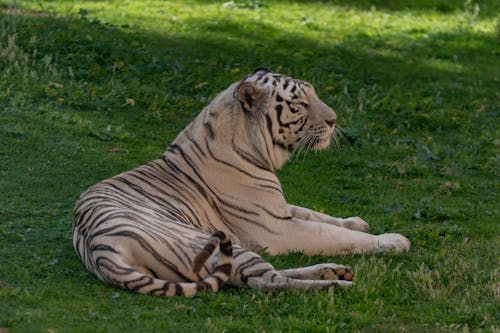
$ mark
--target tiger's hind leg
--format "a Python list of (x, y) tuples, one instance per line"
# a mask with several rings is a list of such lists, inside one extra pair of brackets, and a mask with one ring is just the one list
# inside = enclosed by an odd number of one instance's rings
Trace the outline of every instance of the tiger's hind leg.
[[(193, 262), (192, 273), (198, 275), (199, 280), (190, 280), (179, 282), (172, 282), (160, 277), (153, 271), (140, 264), (132, 265), (118, 250), (106, 245), (94, 245), (92, 254), (95, 260), (93, 272), (102, 280), (125, 289), (145, 294), (150, 294), (160, 296), (180, 296), (191, 297), (198, 291), (210, 291), (217, 292), (227, 281), (230, 277), (232, 266), (232, 256), (233, 254), (232, 243), (228, 237), (222, 232), (218, 231), (208, 238), (204, 246), (194, 259)], [(212, 255), (218, 246), (218, 251), (214, 270), (203, 278), (198, 274), (207, 261)]]
[(301, 268), (277, 271), (272, 265), (257, 254), (253, 252), (236, 247), (233, 259), (233, 268), (229, 283), (234, 286), (240, 287), (246, 285), (250, 287), (264, 291), (305, 290), (313, 290), (324, 289), (332, 287), (338, 287), (343, 288), (348, 287), (353, 283), (347, 280), (353, 277), (353, 273), (348, 267), (334, 264), (324, 264)]
[(97, 266), (98, 277), (102, 280), (109, 283), (124, 289), (144, 294), (150, 294), (158, 296), (180, 296), (191, 297), (196, 293), (197, 289), (196, 283), (177, 283), (168, 281), (153, 277), (130, 266), (125, 262), (121, 256), (117, 255), (110, 255), (98, 261)]
[(276, 270), (277, 275), (270, 274), (266, 274), (249, 278), (247, 282), (249, 287), (258, 289), (264, 291), (269, 291), (271, 292), (289, 290), (316, 290), (325, 289), (333, 287), (338, 288), (346, 288), (351, 286), (352, 282), (343, 280), (306, 280), (291, 278), (282, 275)]
[(290, 278), (304, 280), (339, 280), (352, 281), (354, 277), (354, 273), (350, 267), (342, 265), (331, 263), (325, 264), (319, 264), (311, 266), (299, 268), (281, 270), (277, 271), (284, 276)]

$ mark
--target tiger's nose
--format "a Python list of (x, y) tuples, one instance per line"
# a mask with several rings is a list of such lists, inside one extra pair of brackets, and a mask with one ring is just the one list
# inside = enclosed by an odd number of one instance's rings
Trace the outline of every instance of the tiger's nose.
[(329, 119), (325, 120), (326, 124), (330, 127), (333, 127), (335, 125), (336, 121), (336, 119), (334, 118)]
[(324, 120), (327, 125), (332, 129), (335, 125), (337, 120), (337, 116), (334, 110), (327, 105), (321, 101), (320, 102), (320, 118)]
[(329, 111), (326, 117), (325, 116), (325, 121), (328, 126), (332, 128), (333, 128), (336, 123), (337, 119), (336, 113), (331, 109), (327, 110)]

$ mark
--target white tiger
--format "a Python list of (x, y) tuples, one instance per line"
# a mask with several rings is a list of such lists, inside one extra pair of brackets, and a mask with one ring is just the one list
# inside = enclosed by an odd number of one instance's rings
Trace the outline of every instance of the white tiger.
[(259, 68), (215, 97), (191, 124), (179, 134), (162, 157), (149, 163), (98, 183), (81, 195), (74, 212), (73, 237), (74, 248), (88, 270), (102, 280), (126, 289), (157, 295), (194, 295), (197, 290), (217, 291), (226, 282), (234, 286), (247, 286), (263, 290), (314, 289), (332, 286), (348, 286), (353, 278), (351, 269), (342, 265), (328, 264), (279, 271), (253, 251), (264, 249), (272, 255), (301, 251), (307, 254), (339, 254), (410, 250), (410, 241), (399, 234), (374, 235), (365, 233), (369, 225), (359, 217), (340, 219), (287, 203), (275, 171), (283, 165), (298, 147), (317, 150), (328, 147), (336, 125), (336, 113), (318, 98), (312, 86), (306, 82), (281, 75), (264, 68)]

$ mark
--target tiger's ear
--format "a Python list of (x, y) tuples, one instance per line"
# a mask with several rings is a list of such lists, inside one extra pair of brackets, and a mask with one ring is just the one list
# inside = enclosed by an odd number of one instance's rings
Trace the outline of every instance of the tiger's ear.
[(273, 72), (272, 71), (272, 70), (266, 67), (259, 67), (257, 68), (253, 71), (251, 75), (261, 74), (265, 74)]
[(257, 109), (261, 106), (264, 101), (266, 92), (266, 88), (262, 87), (259, 87), (256, 83), (252, 82), (242, 82), (236, 89), (236, 97), (241, 104), (242, 108), (246, 111), (251, 112)]

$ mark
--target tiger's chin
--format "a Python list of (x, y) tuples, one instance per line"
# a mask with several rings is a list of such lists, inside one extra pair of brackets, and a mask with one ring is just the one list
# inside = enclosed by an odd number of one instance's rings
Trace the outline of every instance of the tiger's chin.
[(323, 150), (329, 148), (333, 138), (334, 141), (336, 146), (338, 147), (337, 134), (335, 124), (331, 129), (323, 133), (322, 135), (318, 135), (315, 139), (315, 143), (311, 149), (316, 151)]
[(331, 135), (329, 134), (327, 135), (317, 136), (313, 136), (307, 137), (301, 140), (300, 141), (300, 145), (303, 149), (308, 150), (318, 151), (327, 149), (330, 145), (331, 141)]
[(317, 143), (309, 149), (313, 150), (318, 151), (327, 149), (330, 145), (331, 141), (331, 137), (327, 137), (329, 138), (323, 138), (319, 139)]
[(325, 131), (316, 135), (312, 136), (314, 137), (308, 141), (314, 143), (310, 145), (309, 149), (311, 150), (318, 151), (327, 149), (330, 146), (332, 137), (334, 133), (333, 129), (328, 131)]

